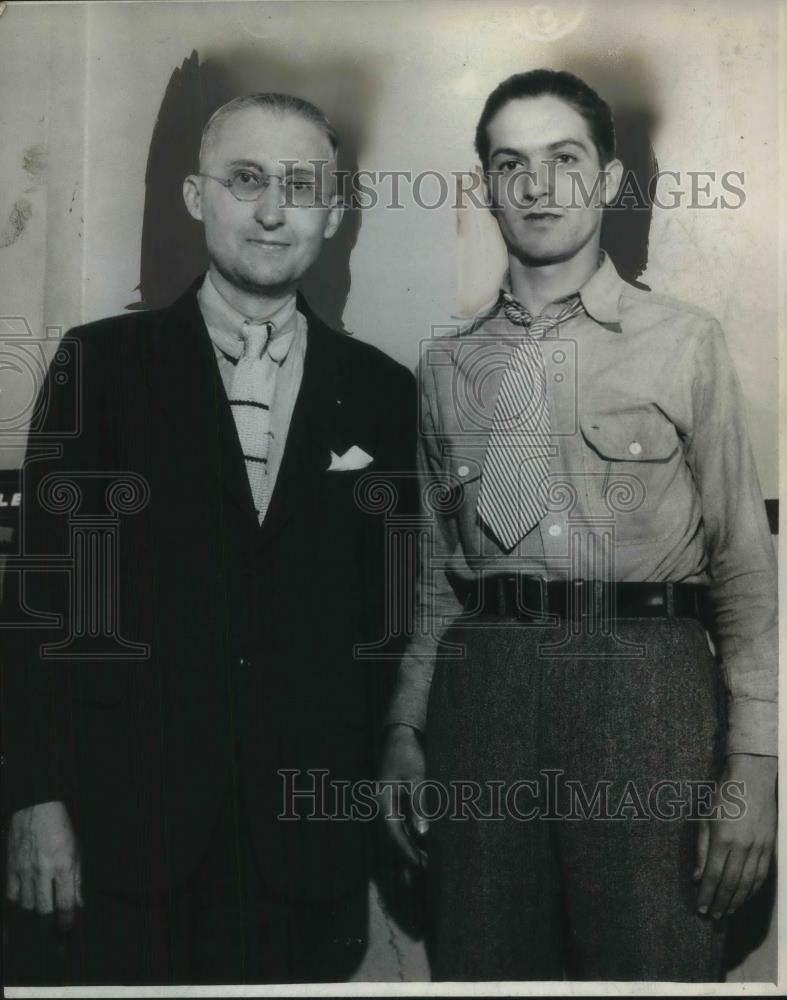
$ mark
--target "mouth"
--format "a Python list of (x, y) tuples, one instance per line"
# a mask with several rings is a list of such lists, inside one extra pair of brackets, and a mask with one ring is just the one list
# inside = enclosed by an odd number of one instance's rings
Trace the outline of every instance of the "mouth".
[(528, 222), (554, 222), (558, 220), (562, 217), (560, 214), (552, 212), (545, 212), (531, 211), (523, 216), (523, 221)]
[(290, 244), (285, 242), (272, 240), (254, 239), (249, 239), (248, 242), (265, 250), (272, 251), (282, 251), (288, 248)]

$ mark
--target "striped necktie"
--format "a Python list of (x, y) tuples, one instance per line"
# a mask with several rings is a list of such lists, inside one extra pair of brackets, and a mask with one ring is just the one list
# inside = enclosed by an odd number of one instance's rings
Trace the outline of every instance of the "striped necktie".
[(513, 296), (503, 293), (502, 306), (509, 321), (524, 328), (524, 336), (511, 357), (500, 386), (492, 427), (484, 461), (477, 509), (481, 518), (505, 550), (512, 550), (529, 531), (539, 523), (546, 513), (546, 481), (549, 473), (551, 430), (545, 366), (537, 339), (584, 310), (578, 294), (568, 300), (556, 315), (533, 317)]
[(245, 321), (241, 330), (244, 345), (243, 352), (236, 365), (230, 390), (229, 399), (244, 457), (247, 474), (259, 523), (263, 521), (270, 500), (267, 463), (271, 432), (271, 412), (277, 371), (286, 356), (293, 338), (292, 332), (270, 339), (273, 328), (271, 323), (254, 323)]

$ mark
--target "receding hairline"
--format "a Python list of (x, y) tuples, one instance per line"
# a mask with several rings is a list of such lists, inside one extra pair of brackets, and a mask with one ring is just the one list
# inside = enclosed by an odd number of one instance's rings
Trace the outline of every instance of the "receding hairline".
[(319, 108), (307, 101), (288, 95), (272, 93), (246, 95), (229, 101), (214, 111), (204, 126), (201, 137), (199, 152), (200, 169), (207, 155), (214, 145), (224, 123), (239, 113), (254, 108), (284, 117), (294, 116), (313, 125), (321, 134), (328, 144), (334, 158), (338, 155), (339, 142), (337, 133), (330, 121)]

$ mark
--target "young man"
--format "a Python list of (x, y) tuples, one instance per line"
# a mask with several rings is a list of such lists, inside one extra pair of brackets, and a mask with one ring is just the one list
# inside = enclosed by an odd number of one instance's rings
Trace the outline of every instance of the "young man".
[[(383, 518), (359, 500), (363, 478), (412, 470), (415, 447), (415, 394), (412, 376), (378, 350), (326, 328), (297, 295), (299, 281), (339, 226), (343, 210), (331, 185), (337, 150), (336, 133), (318, 108), (290, 96), (259, 94), (236, 99), (215, 112), (203, 134), (198, 173), (186, 178), (183, 190), (187, 211), (203, 223), (211, 267), (174, 305), (164, 310), (112, 318), (70, 331), (42, 395), (43, 423), (32, 435), (24, 488), (23, 526), (27, 552), (47, 559), (79, 555), (68, 534), (91, 520), (119, 519), (105, 603), (88, 622), (82, 605), (102, 586), (104, 549), (89, 553), (84, 589), (60, 587), (63, 573), (30, 575), (26, 605), (64, 627), (30, 629), (9, 671), (6, 700), (7, 787), (10, 822), (8, 896), (25, 910), (33, 937), (40, 932), (34, 911), (73, 925), (63, 947), (52, 945), (50, 970), (22, 968), (23, 912), (9, 945), (7, 971), (16, 982), (137, 983), (339, 981), (350, 975), (365, 951), (370, 824), (306, 820), (337, 811), (314, 769), (347, 781), (373, 777), (375, 711), (384, 696), (380, 666), (357, 660), (354, 647), (382, 636), (385, 540)], [(36, 446), (55, 441), (57, 456)]]
[[(589, 86), (568, 73), (540, 70), (506, 79), (487, 99), (475, 136), (493, 211), (508, 248), (509, 268), (497, 302), (465, 333), (427, 344), (421, 363), (420, 470), (426, 482), (440, 482), (421, 569), (419, 629), (405, 656), (389, 718), (382, 777), (395, 782), (434, 779), (437, 802), (422, 799), (388, 820), (390, 832), (412, 863), (427, 864), (435, 894), (434, 976), (438, 979), (718, 980), (726, 914), (740, 907), (765, 879), (774, 844), (776, 740), (776, 579), (772, 544), (744, 422), (744, 406), (718, 323), (700, 309), (625, 284), (600, 249), (601, 215), (622, 182), (610, 109)], [(714, 634), (721, 670), (710, 649), (705, 626)]]

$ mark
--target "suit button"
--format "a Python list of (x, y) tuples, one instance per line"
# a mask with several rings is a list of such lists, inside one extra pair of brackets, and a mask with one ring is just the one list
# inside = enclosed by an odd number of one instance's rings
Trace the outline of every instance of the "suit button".
[(250, 667), (252, 666), (252, 662), (250, 658), (242, 656), (238, 658), (238, 665), (243, 668)]
[(469, 473), (469, 467), (463, 464), (458, 467), (457, 472), (460, 477), (466, 477)]
[(633, 441), (629, 446), (629, 452), (633, 455), (638, 455), (642, 453), (642, 446), (639, 442)]

